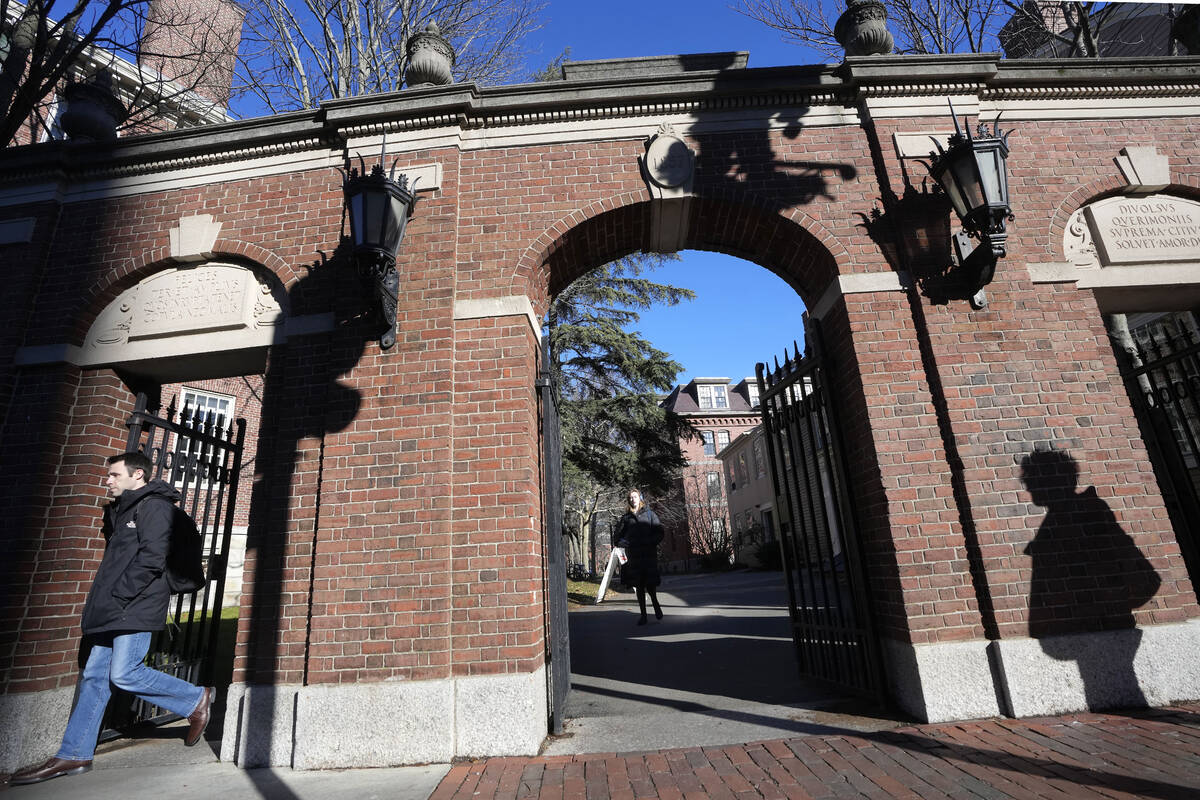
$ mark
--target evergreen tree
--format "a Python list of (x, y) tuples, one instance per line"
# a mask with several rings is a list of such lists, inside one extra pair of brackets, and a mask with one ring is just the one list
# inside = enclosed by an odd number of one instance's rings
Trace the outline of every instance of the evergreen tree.
[(548, 319), (548, 332), (560, 402), (564, 482), (565, 531), (574, 541), (578, 560), (589, 560), (589, 526), (596, 514), (606, 508), (618, 514), (625, 490), (634, 485), (650, 496), (664, 496), (685, 463), (677, 445), (681, 436), (695, 435), (689, 422), (659, 406), (661, 395), (671, 389), (682, 366), (665, 352), (656, 348), (632, 327), (640, 320), (639, 311), (660, 304), (672, 305), (695, 297), (692, 291), (652, 281), (644, 275), (672, 256), (639, 253), (614, 261), (575, 280), (552, 304)]

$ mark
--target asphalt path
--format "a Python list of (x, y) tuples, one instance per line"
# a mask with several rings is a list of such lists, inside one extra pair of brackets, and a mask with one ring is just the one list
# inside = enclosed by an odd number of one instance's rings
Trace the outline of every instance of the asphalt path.
[(637, 627), (638, 609), (632, 593), (609, 593), (602, 605), (573, 607), (569, 615), (572, 679), (564, 734), (550, 739), (544, 751), (548, 755), (634, 751), (744, 743), (798, 735), (890, 729), (904, 723), (862, 701), (800, 676), (790, 635), (784, 577), (779, 571), (665, 576), (659, 595), (665, 618)]

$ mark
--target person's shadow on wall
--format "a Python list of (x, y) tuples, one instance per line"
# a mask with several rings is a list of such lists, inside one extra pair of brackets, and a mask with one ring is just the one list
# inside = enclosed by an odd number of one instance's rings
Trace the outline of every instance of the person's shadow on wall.
[(1151, 564), (1119, 524), (1110, 508), (1092, 486), (1077, 492), (1079, 465), (1066, 451), (1034, 451), (1021, 460), (1021, 477), (1035, 505), (1046, 508), (1046, 514), (1034, 537), (1023, 551), (1033, 558), (1029, 608), (1029, 632), (1051, 659), (1077, 662), (1089, 710), (1147, 705), (1139, 685), (1133, 664), (1143, 633), (1136, 627), (1132, 611), (1150, 601), (1162, 582)]

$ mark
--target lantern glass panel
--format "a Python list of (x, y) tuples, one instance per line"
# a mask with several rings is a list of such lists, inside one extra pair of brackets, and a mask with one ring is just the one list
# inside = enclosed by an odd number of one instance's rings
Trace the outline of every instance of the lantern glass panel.
[(387, 196), (385, 192), (373, 188), (365, 191), (365, 238), (363, 244), (373, 247), (381, 247), (384, 243), (384, 232), (386, 224)]
[(948, 197), (956, 214), (961, 218), (969, 211), (961, 193), (946, 164), (934, 173), (934, 177)]
[(398, 251), (407, 218), (407, 208), (400, 198), (389, 195), (390, 209), (388, 220), (388, 227), (385, 240), (385, 246), (389, 253), (394, 253)]
[(955, 153), (955, 157), (950, 165), (955, 181), (963, 195), (965, 210), (964, 216), (983, 204), (984, 199), (980, 191), (980, 181), (977, 164), (969, 150), (961, 150)]
[(356, 246), (361, 244), (364, 240), (363, 221), (364, 212), (363, 205), (363, 194), (360, 192), (350, 196), (349, 204), (350, 206), (350, 220), (351, 224), (352, 240)]
[(986, 202), (992, 206), (1004, 204), (1005, 200), (1002, 191), (1002, 182), (1004, 166), (998, 149), (993, 147), (976, 152), (979, 173)]

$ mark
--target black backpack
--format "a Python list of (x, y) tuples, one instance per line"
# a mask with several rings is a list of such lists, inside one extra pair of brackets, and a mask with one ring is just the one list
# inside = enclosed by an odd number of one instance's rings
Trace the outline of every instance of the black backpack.
[(176, 594), (189, 594), (199, 591), (207, 582), (203, 561), (203, 538), (195, 522), (189, 514), (178, 505), (171, 503), (173, 517), (172, 522), (170, 544), (164, 572), (169, 589)]
[(165, 571), (167, 582), (172, 592), (178, 594), (189, 594), (200, 590), (207, 582), (203, 561), (203, 538), (195, 522), (189, 514), (177, 505), (173, 505), (173, 520), (170, 546)]

